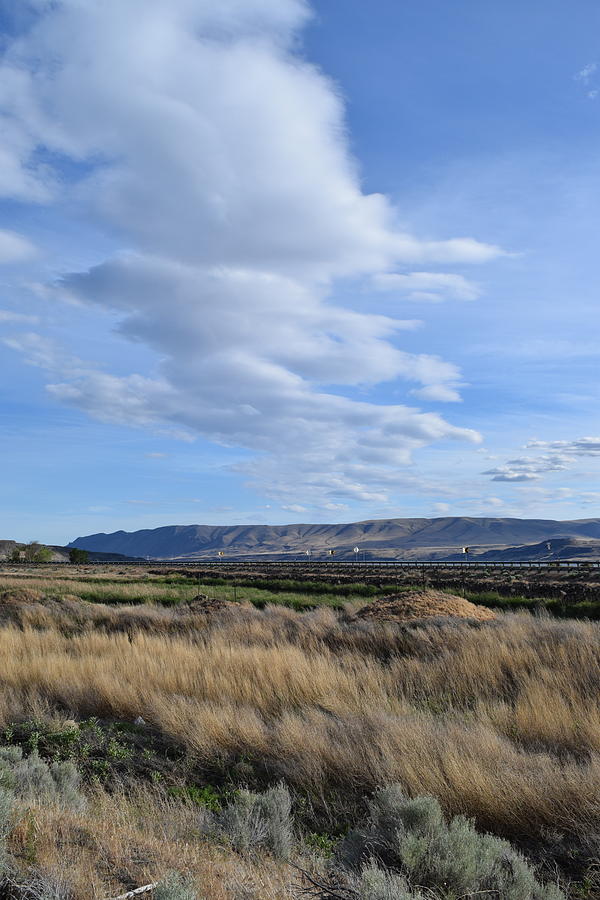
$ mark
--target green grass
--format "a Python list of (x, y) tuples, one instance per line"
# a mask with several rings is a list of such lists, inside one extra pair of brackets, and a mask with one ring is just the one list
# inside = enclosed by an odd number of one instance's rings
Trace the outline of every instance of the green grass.
[[(223, 600), (248, 602), (261, 609), (268, 605), (281, 605), (303, 612), (324, 605), (341, 611), (346, 603), (364, 602), (379, 596), (424, 588), (422, 584), (372, 583), (343, 583), (276, 578), (228, 578), (220, 576), (204, 576), (200, 580), (189, 573), (116, 577), (87, 576), (83, 572), (63, 575), (61, 571), (55, 575), (26, 574), (17, 576), (0, 576), (0, 589), (14, 589), (17, 585), (42, 591), (46, 597), (58, 599), (67, 594), (72, 594), (84, 600), (97, 603), (138, 605), (152, 603), (168, 606), (176, 606), (191, 600), (199, 593)], [(465, 598), (476, 604), (507, 611), (528, 610), (532, 612), (543, 610), (559, 618), (579, 618), (600, 619), (600, 595), (574, 602), (559, 598), (529, 597), (499, 593), (495, 591), (470, 591), (466, 585)], [(464, 593), (459, 588), (440, 588), (450, 593)]]
[(176, 769), (184, 755), (180, 748), (174, 747), (146, 726), (137, 726), (129, 722), (105, 721), (93, 717), (58, 728), (47, 722), (30, 720), (14, 723), (0, 731), (0, 744), (20, 747), (26, 756), (36, 753), (48, 763), (69, 761), (74, 763), (86, 781), (106, 783), (129, 777), (141, 778), (152, 782), (167, 777)]
[(470, 602), (492, 608), (510, 611), (527, 610), (531, 612), (537, 612), (544, 611), (559, 618), (584, 618), (596, 620), (600, 620), (600, 598), (575, 602), (567, 602), (560, 598), (527, 597), (516, 595), (507, 596), (491, 591), (475, 593), (466, 591), (465, 596)]

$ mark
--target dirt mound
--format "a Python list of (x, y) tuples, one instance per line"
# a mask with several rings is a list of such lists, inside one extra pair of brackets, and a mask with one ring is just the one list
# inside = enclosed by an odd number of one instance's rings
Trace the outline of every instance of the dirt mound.
[(0, 592), (0, 624), (22, 624), (23, 619), (32, 616), (39, 616), (44, 617), (48, 614), (43, 601), (43, 594), (38, 591), (20, 587)]
[(191, 613), (194, 614), (204, 614), (209, 615), (215, 613), (219, 613), (232, 608), (239, 608), (239, 604), (202, 594), (198, 594), (197, 596), (176, 608), (178, 613), (183, 614)]
[(12, 607), (26, 604), (39, 603), (43, 598), (43, 593), (32, 589), (18, 587), (0, 592), (0, 606)]
[(495, 614), (485, 607), (476, 605), (459, 596), (433, 590), (407, 592), (374, 599), (356, 613), (355, 620), (388, 621), (405, 621), (435, 617), (453, 617), (483, 621), (495, 619)]

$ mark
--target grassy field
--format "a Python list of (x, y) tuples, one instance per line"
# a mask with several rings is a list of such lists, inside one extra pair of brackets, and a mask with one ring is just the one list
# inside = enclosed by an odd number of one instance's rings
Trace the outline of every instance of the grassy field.
[[(369, 899), (500, 897), (515, 900), (599, 897), (600, 832), (600, 628), (597, 623), (509, 613), (483, 625), (449, 619), (403, 625), (349, 620), (347, 612), (368, 601), (373, 587), (332, 585), (300, 593), (296, 585), (236, 586), (237, 604), (213, 613), (199, 612), (188, 601), (199, 592), (233, 601), (232, 584), (196, 584), (188, 580), (79, 570), (66, 577), (64, 571), (2, 573), (0, 580), (0, 836), (4, 833), (12, 881), (46, 879), (42, 900), (109, 897), (177, 871), (156, 893), (165, 900), (273, 900), (293, 896)], [(3, 791), (10, 795), (11, 810), (3, 819)]]
[(64, 577), (63, 573), (52, 570), (47, 574), (30, 574), (0, 573), (0, 591), (7, 591), (20, 587), (39, 592), (48, 597), (76, 596), (87, 601), (108, 604), (156, 604), (172, 606), (187, 602), (200, 593), (227, 600), (247, 601), (260, 608), (268, 604), (281, 605), (300, 610), (320, 606), (333, 606), (341, 609), (344, 603), (359, 600), (366, 596), (373, 596), (396, 587), (365, 589), (364, 585), (344, 585), (341, 591), (334, 585), (317, 584), (306, 587), (300, 583), (275, 583), (271, 589), (237, 581), (229, 582), (223, 579), (209, 579), (203, 580), (172, 576), (149, 576), (136, 578), (126, 575), (89, 576), (84, 578), (80, 576)]
[[(344, 582), (337, 579), (312, 581), (278, 577), (207, 576), (206, 572), (155, 574), (140, 569), (102, 568), (68, 567), (61, 566), (33, 570), (9, 568), (0, 572), (0, 591), (24, 586), (52, 597), (74, 595), (87, 601), (108, 604), (160, 604), (168, 607), (188, 602), (199, 593), (226, 600), (245, 601), (263, 609), (265, 605), (281, 605), (302, 611), (326, 605), (341, 611), (345, 606), (373, 597), (427, 587), (429, 580), (422, 581), (415, 572), (416, 581), (407, 580), (405, 574), (394, 582), (388, 578), (366, 582)], [(542, 583), (539, 595), (507, 591), (506, 584), (498, 585), (498, 589), (473, 590), (466, 579), (464, 584), (448, 586), (440, 585), (441, 589), (460, 594), (472, 602), (494, 609), (537, 612), (544, 610), (559, 618), (600, 619), (600, 589), (592, 585), (576, 600), (565, 601), (564, 597), (544, 594)], [(573, 573), (565, 573), (565, 588)]]

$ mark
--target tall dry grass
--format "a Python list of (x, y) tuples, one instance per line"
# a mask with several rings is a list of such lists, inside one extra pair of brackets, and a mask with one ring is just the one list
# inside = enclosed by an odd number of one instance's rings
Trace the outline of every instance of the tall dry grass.
[(479, 627), (448, 621), (410, 628), (379, 624), (345, 624), (326, 608), (302, 615), (283, 609), (237, 609), (212, 619), (149, 608), (141, 625), (134, 610), (109, 610), (100, 629), (96, 620), (68, 630), (69, 611), (63, 610), (62, 631), (48, 623), (8, 625), (0, 630), (0, 720), (6, 723), (25, 717), (44, 715), (133, 719), (139, 716), (187, 749), (197, 769), (225, 774), (242, 759), (247, 779), (284, 780), (310, 798), (323, 815), (329, 810), (332, 824), (378, 784), (398, 781), (411, 793), (436, 795), (448, 813), (474, 816), (481, 827), (524, 840), (550, 828), (592, 842), (600, 832), (600, 628), (592, 623), (556, 621), (513, 615)]
[[(267, 854), (259, 853), (247, 858), (234, 854), (213, 841), (200, 840), (198, 832), (198, 810), (176, 801), (170, 801), (158, 792), (142, 788), (129, 794), (94, 791), (85, 810), (77, 812), (49, 804), (34, 804), (21, 809), (9, 841), (9, 849), (25, 875), (30, 867), (68, 885), (68, 900), (101, 900), (156, 881), (170, 871), (182, 872), (195, 886), (198, 897), (204, 900), (289, 900), (296, 877), (294, 871)], [(49, 893), (43, 897), (55, 897)]]

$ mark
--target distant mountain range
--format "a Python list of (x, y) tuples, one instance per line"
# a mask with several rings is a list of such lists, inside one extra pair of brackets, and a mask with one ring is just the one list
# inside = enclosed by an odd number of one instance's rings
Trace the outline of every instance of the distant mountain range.
[[(100, 533), (76, 538), (69, 546), (100, 552), (155, 559), (214, 559), (221, 552), (224, 559), (238, 559), (246, 557), (266, 557), (274, 559), (298, 558), (308, 551), (316, 558), (325, 557), (332, 549), (338, 559), (351, 559), (357, 555), (371, 559), (454, 559), (463, 546), (469, 546), (472, 558), (482, 555), (491, 560), (490, 553), (507, 553), (509, 558), (555, 558), (554, 554), (564, 554), (568, 545), (576, 558), (600, 557), (600, 519), (561, 521), (538, 519), (444, 517), (431, 519), (383, 519), (344, 524), (243, 525), (221, 526), (199, 525), (175, 525), (129, 532)], [(359, 554), (354, 554), (353, 547), (359, 547)]]

